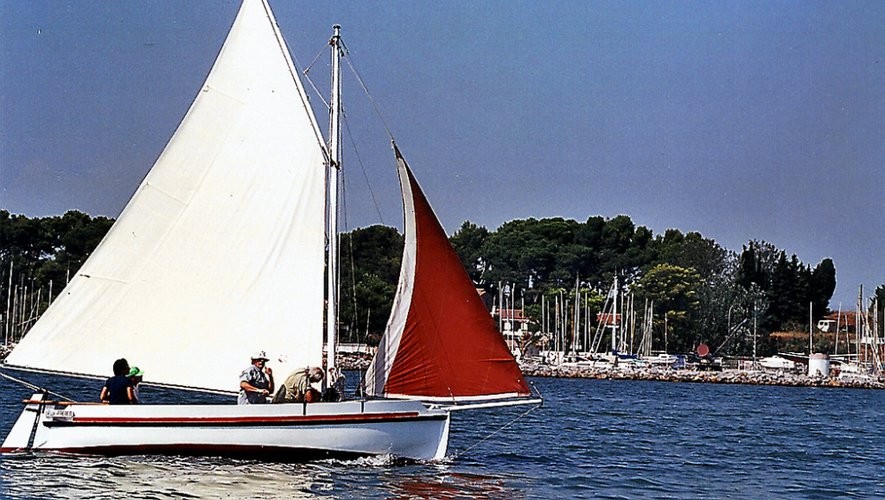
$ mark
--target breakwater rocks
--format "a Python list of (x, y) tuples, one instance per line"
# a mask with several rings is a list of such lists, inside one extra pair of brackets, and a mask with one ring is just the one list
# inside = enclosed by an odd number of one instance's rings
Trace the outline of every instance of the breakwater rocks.
[[(636, 369), (606, 366), (580, 366), (533, 364), (521, 364), (522, 371), (526, 376), (541, 377), (581, 378), (608, 380), (644, 380), (674, 382), (767, 385), (818, 387), (832, 387), (878, 389), (885, 389), (885, 376), (873, 377), (866, 376), (844, 377), (810, 377), (806, 375), (782, 371), (755, 370), (755, 371), (726, 369), (722, 371), (701, 371), (654, 368)], [(364, 353), (340, 353), (339, 364), (342, 369), (365, 371), (371, 361), (371, 356)]]
[(344, 370), (365, 371), (371, 363), (372, 356), (369, 354), (358, 352), (352, 352), (348, 353), (338, 353), (337, 358), (340, 369)]
[(659, 369), (625, 369), (609, 367), (557, 366), (534, 364), (524, 364), (521, 369), (526, 376), (545, 377), (586, 378), (608, 380), (647, 380), (656, 381), (734, 384), (769, 385), (816, 387), (832, 387), (878, 389), (885, 389), (885, 377), (856, 377), (850, 378), (816, 377), (780, 371), (755, 371), (739, 370), (705, 371)]

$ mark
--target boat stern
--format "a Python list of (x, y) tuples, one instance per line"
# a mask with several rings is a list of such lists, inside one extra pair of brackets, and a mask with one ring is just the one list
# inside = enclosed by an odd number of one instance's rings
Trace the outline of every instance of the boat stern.
[(24, 451), (30, 449), (33, 443), (32, 436), (36, 430), (39, 423), (44, 405), (44, 395), (40, 393), (36, 393), (30, 399), (26, 401), (24, 408), (0, 447), (0, 453), (8, 453), (20, 451)]

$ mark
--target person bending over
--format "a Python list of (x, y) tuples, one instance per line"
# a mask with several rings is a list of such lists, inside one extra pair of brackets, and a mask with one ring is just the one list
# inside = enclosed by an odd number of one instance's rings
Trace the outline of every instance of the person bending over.
[(290, 374), (274, 396), (273, 403), (283, 403), (310, 402), (319, 401), (319, 392), (311, 387), (311, 383), (317, 383), (322, 381), (324, 377), (324, 373), (321, 367), (311, 367), (304, 369), (299, 369), (294, 371)]

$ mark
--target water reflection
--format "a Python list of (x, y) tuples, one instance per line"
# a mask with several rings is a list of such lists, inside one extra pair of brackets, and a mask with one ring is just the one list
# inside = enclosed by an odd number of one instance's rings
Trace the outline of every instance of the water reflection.
[(204, 458), (164, 457), (103, 457), (56, 455), (7, 456), (0, 460), (0, 497), (25, 499), (42, 498), (100, 499), (107, 498), (159, 499), (176, 498), (223, 498), (227, 499), (260, 497), (271, 498), (314, 498), (332, 486), (332, 476), (329, 472), (305, 467), (300, 469), (291, 465)]
[(220, 458), (166, 457), (141, 456), (119, 457), (74, 456), (61, 454), (26, 454), (0, 457), (0, 497), (15, 499), (88, 499), (121, 498), (147, 499), (192, 498), (220, 499), (255, 498), (337, 498), (360, 497), (411, 498), (522, 498), (525, 494), (507, 483), (516, 479), (455, 471), (449, 465), (435, 463), (401, 464), (385, 456), (348, 461), (332, 460), (306, 464), (271, 463)]
[(523, 498), (524, 494), (508, 486), (504, 478), (498, 477), (452, 472), (440, 467), (437, 475), (430, 474), (411, 476), (396, 475), (387, 479), (392, 479), (387, 490), (396, 498), (425, 498), (442, 499), (465, 498)]

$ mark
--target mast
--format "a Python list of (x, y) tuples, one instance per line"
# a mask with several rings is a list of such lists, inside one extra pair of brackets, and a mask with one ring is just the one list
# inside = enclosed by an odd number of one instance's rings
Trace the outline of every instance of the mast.
[(504, 319), (504, 315), (503, 308), (504, 310), (503, 294), (503, 290), (501, 280), (498, 283), (498, 294), (497, 301), (498, 311), (498, 315), (499, 331), (503, 331)]
[(809, 302), (809, 357), (813, 352), (813, 302)]
[(13, 263), (11, 258), (10, 261), (10, 265), (9, 284), (7, 290), (7, 301), (6, 314), (4, 324), (5, 332), (4, 345), (9, 345), (10, 335), (10, 325), (12, 316), (11, 315), (13, 288)]
[(580, 330), (579, 326), (580, 320), (580, 295), (581, 297), (580, 288), (580, 279), (578, 275), (576, 278), (575, 296), (574, 313), (573, 338), (573, 349), (577, 355), (578, 350), (578, 346), (580, 339)]
[(841, 312), (842, 304), (840, 301), (837, 317), (836, 324), (835, 337), (834, 356), (838, 354), (838, 348), (839, 332), (841, 320)]
[(618, 296), (619, 292), (617, 275), (615, 276), (614, 285), (614, 295), (612, 311), (612, 318), (614, 322), (614, 326), (612, 327), (611, 340), (611, 351), (616, 351), (617, 347), (616, 342), (617, 342), (618, 326), (618, 322), (613, 318), (617, 318), (618, 308)]
[(860, 315), (862, 296), (862, 283), (859, 287), (859, 294), (855, 306), (855, 337), (853, 341), (855, 345), (855, 359), (858, 365), (860, 365), (860, 327), (861, 323), (860, 319)]
[(757, 356), (756, 358), (757, 350), (757, 303), (754, 299), (753, 325), (753, 369), (757, 369)]
[(328, 217), (328, 267), (327, 318), (327, 371), (335, 366), (337, 343), (337, 328), (338, 318), (337, 314), (338, 280), (337, 248), (338, 239), (337, 222), (338, 210), (337, 206), (338, 184), (338, 175), (340, 167), (341, 150), (340, 103), (341, 84), (340, 79), (340, 25), (333, 25), (333, 35), (330, 41), (332, 61), (332, 69), (330, 107), (330, 143), (329, 148), (330, 160), (328, 192), (329, 196)]

